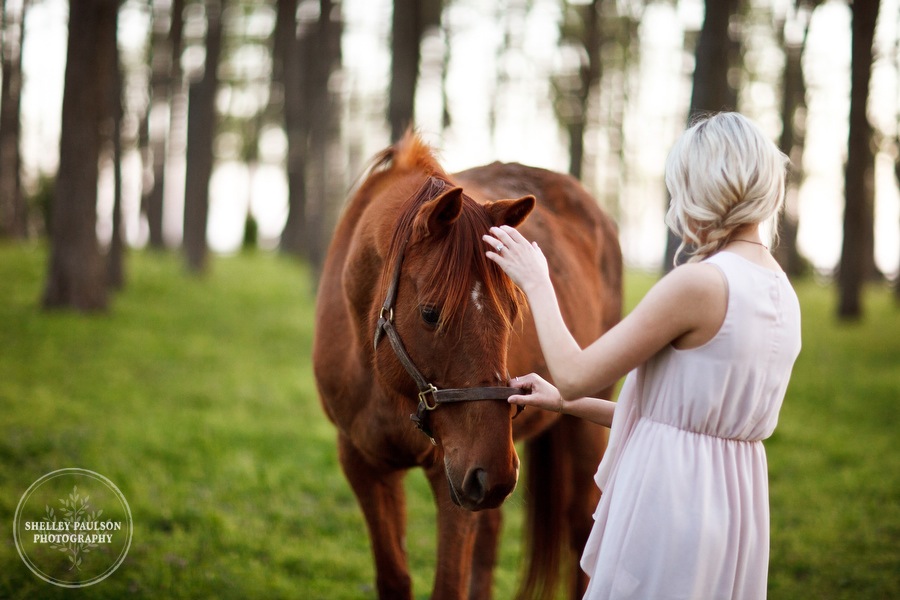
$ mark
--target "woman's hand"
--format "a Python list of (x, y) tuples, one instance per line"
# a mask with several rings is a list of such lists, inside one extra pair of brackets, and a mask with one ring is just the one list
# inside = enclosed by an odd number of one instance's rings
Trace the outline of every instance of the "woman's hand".
[(554, 412), (561, 413), (563, 406), (563, 400), (557, 388), (535, 373), (514, 378), (510, 383), (511, 386), (517, 387), (527, 390), (525, 394), (510, 396), (508, 402), (524, 407), (535, 407)]
[(532, 406), (553, 412), (575, 416), (609, 428), (613, 422), (616, 404), (608, 400), (590, 397), (585, 397), (576, 399), (564, 400), (557, 388), (535, 373), (515, 378), (509, 384), (526, 390), (525, 394), (510, 396), (509, 402), (523, 407)]
[(529, 243), (518, 231), (511, 227), (505, 225), (500, 227), (492, 227), (489, 234), (483, 235), (483, 239), (492, 249), (486, 252), (486, 256), (500, 266), (519, 288), (523, 290), (527, 296), (534, 289), (550, 281), (548, 264), (546, 259), (536, 242)]

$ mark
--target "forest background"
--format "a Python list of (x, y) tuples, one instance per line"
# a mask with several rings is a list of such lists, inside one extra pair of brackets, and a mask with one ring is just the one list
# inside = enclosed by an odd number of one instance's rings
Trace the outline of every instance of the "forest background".
[[(443, 0), (2, 0), (0, 118), (0, 348), (0, 434), (0, 515), (11, 515), (20, 494), (36, 477), (74, 461), (117, 480), (139, 511), (141, 545), (125, 563), (122, 577), (91, 594), (245, 597), (258, 588), (286, 598), (299, 587), (322, 598), (371, 596), (371, 575), (362, 523), (334, 458), (333, 432), (316, 404), (308, 359), (316, 276), (341, 206), (369, 159), (414, 123), (435, 146), (450, 172), (494, 160), (515, 161), (573, 173), (618, 221), (629, 274), (629, 307), (670, 262), (673, 245), (662, 224), (666, 201), (661, 169), (670, 144), (694, 115), (735, 108), (755, 119), (792, 159), (787, 206), (775, 255), (796, 283), (804, 306), (804, 348), (779, 430), (770, 443), (774, 529), (770, 597), (891, 597), (900, 593), (900, 482), (895, 437), (900, 380), (900, 193), (900, 0), (682, 0)], [(428, 588), (428, 491), (414, 478), (411, 505), (418, 512), (410, 531), (417, 591)], [(48, 595), (47, 585), (31, 580), (10, 544), (0, 547), (0, 597)], [(513, 593), (517, 571), (516, 501), (498, 579), (498, 598)], [(248, 543), (247, 525), (261, 537)]]
[[(79, 261), (51, 260), (45, 304), (105, 307), (107, 287), (122, 278), (119, 247), (183, 248), (191, 271), (203, 272), (208, 249), (230, 252), (245, 244), (276, 248), (319, 265), (343, 202), (369, 159), (412, 123), (437, 147), (449, 171), (501, 159), (567, 171), (580, 178), (619, 223), (626, 260), (632, 267), (657, 268), (671, 264), (672, 245), (662, 223), (666, 200), (661, 171), (669, 145), (692, 117), (706, 111), (737, 109), (756, 119), (792, 159), (791, 186), (777, 256), (791, 275), (812, 271), (838, 282), (840, 314), (853, 319), (862, 313), (861, 291), (866, 280), (896, 279), (900, 268), (900, 140), (899, 1), (726, 0), (721, 2), (508, 0), (501, 2), (380, 1), (144, 0), (80, 2), (70, 18), (64, 0), (3, 0), (3, 118), (0, 124), (0, 230), (8, 237), (60, 236), (50, 247), (80, 254)], [(54, 298), (55, 278), (86, 282), (61, 286), (85, 298)], [(48, 218), (53, 213), (67, 226), (56, 232)], [(65, 44), (88, 35), (96, 44)], [(94, 122), (85, 136), (79, 125)], [(79, 274), (64, 274), (63, 262)]]

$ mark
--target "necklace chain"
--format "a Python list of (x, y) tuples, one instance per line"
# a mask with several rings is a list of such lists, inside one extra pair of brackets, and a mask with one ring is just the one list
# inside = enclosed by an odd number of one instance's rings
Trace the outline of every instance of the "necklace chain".
[(760, 246), (764, 248), (768, 251), (769, 250), (768, 246), (760, 242), (749, 240), (737, 238), (730, 241), (735, 242), (743, 242), (752, 244)]

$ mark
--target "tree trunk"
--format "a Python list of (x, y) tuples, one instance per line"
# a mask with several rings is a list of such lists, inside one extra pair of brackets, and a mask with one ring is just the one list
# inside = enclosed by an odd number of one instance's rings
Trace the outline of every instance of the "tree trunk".
[(104, 29), (105, 37), (101, 41), (106, 47), (108, 69), (113, 76), (108, 96), (108, 121), (111, 125), (110, 140), (114, 184), (113, 191), (112, 234), (107, 259), (107, 282), (113, 289), (120, 290), (124, 287), (124, 255), (125, 251), (124, 236), (122, 229), (122, 142), (121, 124), (123, 115), (122, 96), (122, 77), (115, 27), (110, 30)]
[[(900, 103), (895, 106), (896, 113), (895, 132), (896, 132), (894, 142), (895, 149), (894, 160), (894, 173), (898, 191), (900, 191)], [(898, 78), (896, 91), (898, 100), (900, 102), (900, 34), (898, 34), (895, 40), (895, 44), (893, 56), (894, 58), (893, 63), (895, 70), (895, 77)], [(900, 264), (898, 264), (898, 272), (893, 287), (895, 301), (900, 307)], [(900, 19), (898, 19), (898, 25), (900, 25)]]
[(859, 319), (862, 315), (862, 291), (865, 281), (873, 274), (874, 262), (874, 158), (871, 146), (872, 128), (867, 116), (868, 93), (872, 67), (874, 34), (879, 7), (879, 0), (857, 0), (851, 5), (852, 18), (851, 92), (847, 159), (845, 169), (845, 206), (843, 228), (843, 240), (838, 277), (839, 297), (838, 316), (842, 319)]
[(735, 110), (738, 100), (736, 87), (728, 80), (728, 70), (739, 62), (740, 45), (738, 40), (733, 40), (729, 34), (729, 26), (740, 7), (740, 0), (707, 0), (704, 23), (700, 33), (695, 53), (696, 60), (689, 121), (704, 112)]
[(421, 43), (426, 29), (440, 26), (443, 4), (443, 0), (394, 0), (393, 5), (391, 48), (392, 59), (388, 114), (391, 130), (391, 140), (398, 141), (408, 127), (415, 126), (415, 98), (418, 84), (421, 54)]
[[(341, 183), (343, 179), (338, 157), (340, 152), (340, 92), (329, 85), (333, 76), (341, 67), (341, 36), (340, 3), (333, 0), (320, 0), (318, 17), (315, 22), (300, 23), (299, 37), (283, 38), (276, 32), (276, 39), (288, 52), (282, 59), (285, 102), (284, 116), (288, 139), (289, 214), (281, 239), (281, 250), (307, 259), (316, 271), (321, 265), (339, 207), (346, 191)], [(290, 28), (293, 32), (293, 12), (279, 4), (277, 31)]]
[(391, 125), (391, 141), (398, 141), (407, 128), (415, 123), (415, 114), (414, 107), (419, 68), (421, 39), (423, 32), (423, 20), (421, 16), (421, 2), (417, 0), (394, 0), (393, 7), (391, 48), (392, 58), (389, 103), (389, 121)]
[[(898, 132), (895, 140), (895, 144), (897, 151), (895, 155), (894, 170), (895, 177), (899, 190), (900, 188), (900, 121), (898, 121)], [(898, 271), (898, 275), (894, 283), (894, 295), (896, 300), (900, 303), (900, 271)]]
[(312, 48), (313, 44), (303, 44), (297, 35), (296, 0), (278, 0), (274, 46), (276, 55), (274, 74), (276, 84), (280, 74), (284, 98), (283, 109), (284, 123), (288, 144), (286, 172), (288, 181), (288, 216), (280, 239), (280, 251), (298, 256), (303, 256), (303, 242), (305, 229), (306, 191), (305, 177), (309, 120), (305, 89), (303, 59)]
[(320, 0), (320, 15), (314, 33), (309, 39), (316, 47), (306, 55), (312, 60), (307, 61), (306, 70), (310, 77), (304, 91), (306, 95), (309, 112), (308, 145), (309, 152), (306, 158), (307, 190), (305, 220), (305, 254), (316, 273), (320, 270), (345, 190), (340, 183), (342, 179), (342, 169), (338, 158), (340, 150), (340, 93), (328, 85), (332, 75), (341, 68), (341, 36), (340, 3), (333, 0)]
[[(740, 41), (731, 39), (729, 35), (729, 27), (732, 17), (737, 13), (740, 6), (740, 0), (706, 0), (704, 21), (695, 50), (695, 66), (692, 93), (688, 118), (688, 125), (702, 113), (735, 110), (737, 103), (737, 90), (728, 80), (729, 69), (740, 61)], [(668, 234), (664, 266), (665, 271), (672, 269), (676, 251), (681, 241), (670, 230)]]
[(221, 15), (226, 2), (217, 0), (207, 0), (205, 4), (207, 20), (206, 55), (203, 76), (190, 85), (188, 103), (187, 147), (184, 209), (184, 237), (183, 242), (187, 267), (191, 272), (200, 273), (206, 270), (208, 250), (207, 243), (207, 221), (209, 202), (209, 186), (214, 160), (214, 142), (217, 122), (215, 101), (218, 88), (217, 73), (222, 44), (222, 28)]
[(569, 135), (570, 157), (569, 174), (578, 179), (582, 179), (585, 148), (584, 137), (588, 126), (589, 114), (589, 101), (592, 93), (600, 83), (601, 75), (601, 61), (600, 52), (602, 43), (601, 24), (601, 0), (593, 0), (579, 11), (582, 16), (582, 41), (587, 59), (579, 70), (579, 86), (577, 100), (577, 114), (568, 127)]
[(172, 0), (171, 5), (154, 0), (150, 92), (151, 99), (146, 113), (148, 140), (148, 158), (151, 162), (152, 185), (144, 191), (142, 206), (148, 225), (149, 239), (150, 248), (161, 249), (165, 246), (163, 225), (165, 181), (166, 168), (173, 125), (173, 106), (176, 95), (181, 92), (182, 74), (180, 63), (182, 42), (184, 0)]
[(21, 187), (21, 156), (19, 148), (21, 131), (20, 108), (22, 81), (22, 46), (24, 38), (24, 23), (27, 4), (24, 0), (16, 15), (7, 10), (6, 0), (3, 0), (0, 24), (0, 50), (2, 66), (2, 88), (0, 88), (0, 235), (17, 238), (27, 238), (27, 208)]
[(808, 263), (799, 252), (797, 247), (798, 217), (797, 194), (804, 178), (802, 162), (805, 142), (806, 85), (802, 65), (811, 15), (803, 13), (793, 17), (803, 19), (803, 34), (800, 40), (791, 40), (785, 39), (783, 26), (781, 30), (781, 37), (785, 55), (785, 64), (782, 76), (782, 102), (781, 111), (782, 131), (779, 142), (779, 147), (791, 160), (787, 178), (787, 192), (779, 223), (778, 245), (772, 253), (785, 272), (792, 276), (800, 276), (808, 271)]
[(96, 234), (96, 207), (101, 120), (104, 116), (112, 75), (106, 67), (99, 41), (105, 37), (103, 28), (110, 28), (115, 36), (118, 0), (75, 0), (70, 2), (68, 47), (62, 113), (59, 167), (52, 210), (49, 267), (43, 302), (45, 308), (68, 307), (83, 311), (105, 310), (107, 306), (106, 263), (100, 250)]

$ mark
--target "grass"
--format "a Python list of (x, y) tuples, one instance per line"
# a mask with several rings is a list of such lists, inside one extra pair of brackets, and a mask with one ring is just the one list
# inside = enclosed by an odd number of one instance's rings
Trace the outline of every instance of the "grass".
[(835, 293), (805, 281), (798, 289), (804, 308), (803, 347), (776, 433), (767, 445), (770, 462), (772, 528), (772, 555), (770, 595), (785, 598), (900, 598), (900, 453), (897, 434), (900, 415), (900, 310), (886, 288), (874, 289), (868, 296), (866, 321), (856, 324), (836, 324), (833, 319)]
[[(87, 317), (66, 313), (43, 313), (38, 307), (46, 256), (40, 247), (0, 246), (0, 555), (0, 598), (292, 598), (327, 599), (374, 598), (374, 572), (361, 514), (337, 464), (333, 430), (318, 406), (309, 360), (314, 297), (307, 272), (293, 262), (265, 253), (215, 259), (211, 274), (200, 281), (186, 277), (175, 256), (134, 253), (128, 259), (129, 282), (107, 315)], [(798, 285), (804, 312), (804, 346), (775, 435), (767, 443), (770, 466), (772, 518), (770, 598), (900, 598), (900, 452), (896, 447), (900, 385), (900, 313), (885, 289), (869, 290), (865, 322), (842, 326), (832, 319), (834, 291), (805, 281)], [(135, 528), (133, 544), (123, 565), (104, 582), (79, 590), (64, 590), (37, 579), (19, 559), (10, 534), (13, 514), (24, 489), (45, 473), (70, 466), (92, 469), (114, 480), (130, 503)], [(408, 547), (417, 598), (428, 598), (434, 567), (434, 511), (425, 479), (415, 471), (408, 479)], [(494, 594), (499, 600), (511, 597), (519, 576), (522, 499), (517, 493), (510, 499)], [(650, 276), (629, 274), (629, 306), (653, 283)]]

